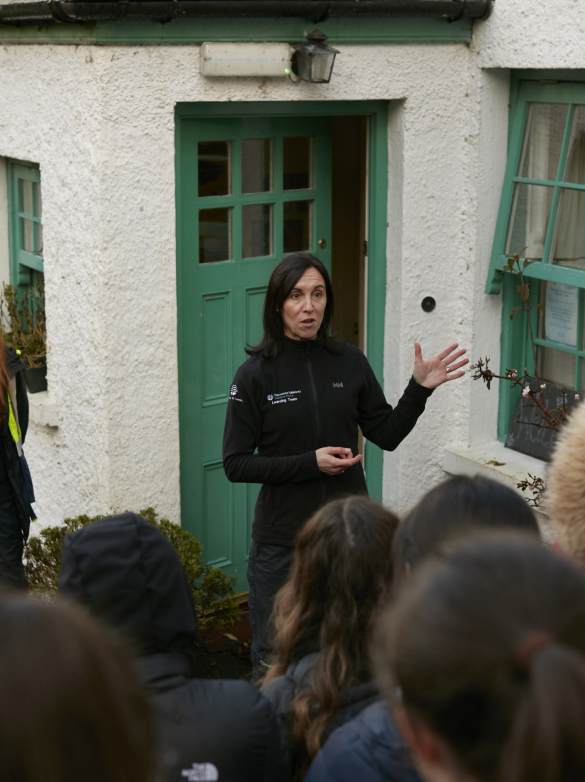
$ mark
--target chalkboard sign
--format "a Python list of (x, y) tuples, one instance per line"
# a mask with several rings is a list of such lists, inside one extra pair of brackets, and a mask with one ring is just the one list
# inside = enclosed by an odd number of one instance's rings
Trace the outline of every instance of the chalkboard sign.
[[(521, 396), (516, 406), (511, 426), (504, 446), (545, 461), (550, 461), (558, 433), (552, 429), (538, 427), (531, 424), (543, 424), (542, 412), (532, 399)], [(548, 409), (563, 408), (563, 389), (548, 383), (540, 398)], [(576, 404), (575, 391), (566, 388), (566, 405), (568, 410)]]

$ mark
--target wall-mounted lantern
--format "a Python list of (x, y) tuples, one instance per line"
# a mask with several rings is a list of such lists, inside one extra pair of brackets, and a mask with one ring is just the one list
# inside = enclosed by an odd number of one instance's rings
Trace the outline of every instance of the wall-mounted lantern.
[(308, 42), (295, 46), (292, 61), (292, 71), (299, 79), (313, 83), (329, 83), (336, 55), (338, 51), (325, 43), (327, 36), (317, 29), (306, 36)]

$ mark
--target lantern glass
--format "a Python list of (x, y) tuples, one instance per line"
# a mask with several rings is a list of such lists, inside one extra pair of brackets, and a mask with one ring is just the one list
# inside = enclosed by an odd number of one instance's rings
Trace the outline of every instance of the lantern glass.
[(334, 63), (335, 55), (339, 52), (328, 45), (321, 43), (317, 44), (310, 42), (295, 47), (296, 74), (302, 80), (314, 83), (329, 83)]

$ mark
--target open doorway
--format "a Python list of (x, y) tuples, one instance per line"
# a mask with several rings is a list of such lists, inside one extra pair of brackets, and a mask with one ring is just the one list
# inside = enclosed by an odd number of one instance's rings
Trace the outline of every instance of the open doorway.
[(332, 280), (336, 303), (333, 324), (333, 333), (337, 332), (338, 339), (355, 345), (365, 351), (365, 322), (367, 231), (367, 144), (368, 118), (364, 116), (332, 116), (331, 135), (332, 159)]

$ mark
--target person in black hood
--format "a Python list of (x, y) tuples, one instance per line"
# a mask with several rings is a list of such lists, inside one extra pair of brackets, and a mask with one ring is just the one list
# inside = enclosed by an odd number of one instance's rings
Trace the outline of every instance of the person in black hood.
[(0, 338), (0, 583), (9, 587), (26, 588), (27, 583), (22, 560), (24, 546), (29, 534), (30, 521), (37, 518), (31, 506), (34, 496), (31, 478), (22, 450), (28, 427), (29, 413), (28, 399), (24, 376), (27, 365), (15, 350), (5, 345)]
[(365, 437), (385, 450), (394, 450), (414, 427), (435, 387), (464, 375), (460, 368), (468, 362), (455, 343), (429, 361), (424, 361), (417, 342), (413, 375), (395, 409), (388, 403), (367, 359), (357, 347), (334, 340), (328, 333), (334, 309), (333, 289), (326, 268), (320, 260), (309, 253), (297, 253), (284, 258), (273, 271), (266, 292), (263, 317), (264, 337), (257, 346), (247, 349), (251, 356), (238, 370), (229, 393), (223, 443), (223, 465), (229, 481), (262, 484), (255, 509), (248, 569), (250, 617), (253, 630), (252, 659), (256, 678), (267, 671), (271, 645), (269, 625), (273, 597), (284, 582), (291, 564), (296, 533), (317, 509), (338, 496), (368, 492), (358, 447), (358, 425)]
[(176, 551), (157, 529), (137, 514), (127, 512), (120, 515), (102, 519), (67, 536), (64, 541), (58, 591), (85, 604), (91, 612), (118, 628), (131, 638), (139, 652), (139, 666), (152, 696), (165, 765), (171, 782), (182, 782), (186, 779), (217, 780), (221, 782), (256, 782), (288, 779), (288, 766), (278, 728), (269, 703), (248, 681), (210, 681), (191, 678), (191, 663), (197, 623), (191, 588)]

